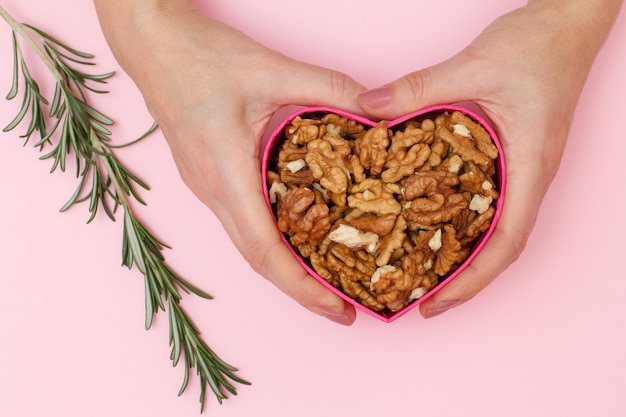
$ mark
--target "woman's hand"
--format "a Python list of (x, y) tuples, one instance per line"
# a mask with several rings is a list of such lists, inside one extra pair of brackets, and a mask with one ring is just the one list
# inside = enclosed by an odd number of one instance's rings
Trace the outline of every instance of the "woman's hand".
[(357, 97), (363, 88), (344, 74), (298, 62), (265, 48), (234, 29), (204, 17), (187, 1), (95, 0), (96, 6), (105, 35), (119, 63), (133, 79), (143, 94), (147, 105), (166, 137), (182, 178), (192, 191), (216, 214), (236, 246), (254, 269), (290, 296), (310, 310), (342, 324), (351, 324), (355, 317), (354, 308), (309, 276), (284, 245), (264, 201), (260, 168), (261, 137), (273, 113), (284, 105), (327, 105), (358, 112)]
[(360, 96), (360, 105), (367, 114), (382, 119), (392, 119), (414, 110), (436, 104), (452, 103), (471, 100), (478, 104), (495, 125), (503, 145), (507, 166), (507, 191), (503, 214), (491, 239), (469, 267), (443, 289), (419, 306), (423, 317), (432, 317), (468, 300), (481, 291), (521, 254), (533, 227), (541, 201), (558, 168), (578, 99), (594, 59), (610, 30), (622, 2), (615, 0), (582, 1), (558, 0), (553, 1), (532, 1), (526, 6), (501, 17), (488, 27), (461, 53), (438, 65), (410, 74), (383, 87), (365, 92)]

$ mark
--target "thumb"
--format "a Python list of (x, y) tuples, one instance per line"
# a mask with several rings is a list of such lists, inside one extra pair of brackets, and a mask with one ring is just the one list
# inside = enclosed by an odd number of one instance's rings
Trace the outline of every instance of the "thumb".
[(355, 113), (362, 113), (357, 101), (359, 94), (366, 89), (349, 76), (339, 71), (290, 60), (290, 64), (282, 68), (287, 72), (281, 78), (280, 94), (276, 95), (277, 91), (273, 92), (277, 105), (328, 106), (338, 108)]
[(375, 118), (390, 120), (411, 112), (433, 105), (454, 103), (474, 99), (474, 94), (467, 88), (472, 88), (466, 77), (460, 77), (459, 65), (449, 60), (440, 64), (411, 73), (383, 86), (362, 92), (359, 96), (358, 103), (362, 111)]

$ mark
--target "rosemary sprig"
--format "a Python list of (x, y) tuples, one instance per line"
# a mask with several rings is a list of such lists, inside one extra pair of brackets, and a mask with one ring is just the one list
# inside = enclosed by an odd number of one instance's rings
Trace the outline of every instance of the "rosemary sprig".
[[(41, 151), (51, 147), (40, 159), (52, 159), (51, 173), (58, 169), (65, 173), (68, 155), (74, 155), (78, 187), (60, 211), (65, 211), (77, 204), (88, 201), (89, 223), (94, 219), (101, 208), (113, 222), (118, 208), (123, 208), (122, 264), (130, 269), (135, 266), (144, 276), (145, 285), (146, 329), (150, 328), (155, 314), (160, 310), (168, 312), (172, 366), (177, 366), (183, 358), (185, 372), (179, 395), (187, 389), (191, 370), (195, 368), (200, 380), (200, 394), (201, 412), (204, 408), (206, 389), (208, 385), (220, 404), (229, 393), (236, 395), (235, 383), (249, 385), (247, 381), (236, 375), (237, 369), (220, 359), (203, 340), (199, 331), (180, 305), (182, 298), (181, 291), (207, 299), (211, 296), (188, 282), (171, 269), (166, 262), (162, 251), (169, 247), (155, 237), (133, 212), (130, 199), (145, 205), (136, 188), (148, 189), (147, 185), (120, 162), (113, 150), (121, 147), (111, 144), (111, 127), (114, 121), (88, 104), (89, 93), (103, 94), (108, 92), (93, 86), (106, 84), (115, 72), (95, 75), (87, 73), (78, 68), (94, 65), (93, 55), (75, 50), (36, 27), (18, 22), (0, 5), (0, 14), (12, 29), (13, 51), (13, 75), (11, 88), (6, 98), (10, 100), (16, 98), (20, 90), (20, 79), (24, 82), (21, 108), (16, 116), (2, 131), (9, 132), (29, 119), (26, 131), (22, 136), (27, 144), (33, 135), (38, 136), (35, 146)], [(37, 82), (31, 75), (24, 57), (20, 40), (24, 40), (36, 53), (50, 71), (55, 81), (55, 90), (51, 101), (42, 94)], [(157, 128), (155, 123), (142, 138)]]

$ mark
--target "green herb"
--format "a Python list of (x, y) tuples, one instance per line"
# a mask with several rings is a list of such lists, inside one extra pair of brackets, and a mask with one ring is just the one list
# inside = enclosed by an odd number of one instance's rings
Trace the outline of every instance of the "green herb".
[[(119, 206), (123, 211), (122, 263), (131, 270), (134, 266), (143, 274), (145, 282), (146, 329), (150, 328), (155, 314), (160, 310), (169, 312), (169, 341), (172, 349), (170, 358), (175, 367), (183, 357), (185, 373), (179, 396), (187, 388), (191, 369), (195, 368), (201, 383), (200, 402), (203, 411), (207, 384), (220, 404), (229, 393), (236, 395), (235, 383), (250, 384), (236, 375), (237, 369), (222, 361), (202, 339), (198, 330), (180, 305), (182, 298), (181, 291), (207, 299), (212, 297), (182, 278), (167, 265), (162, 251), (169, 247), (157, 239), (135, 215), (131, 207), (130, 199), (145, 205), (137, 192), (138, 188), (148, 189), (147, 185), (122, 164), (112, 151), (120, 146), (112, 146), (110, 127), (114, 122), (87, 102), (90, 94), (103, 94), (107, 92), (93, 87), (107, 83), (114, 73), (91, 75), (78, 68), (94, 65), (92, 55), (73, 49), (38, 28), (15, 21), (0, 5), (0, 14), (12, 29), (13, 51), (13, 76), (11, 88), (6, 98), (12, 101), (22, 90), (22, 105), (17, 115), (2, 131), (7, 132), (29, 121), (23, 138), (27, 144), (33, 136), (38, 137), (34, 147), (48, 151), (40, 158), (52, 160), (51, 172), (58, 170), (65, 172), (68, 156), (74, 155), (78, 186), (61, 211), (83, 202), (88, 202), (90, 223), (101, 209), (113, 222)], [(25, 41), (36, 53), (50, 71), (56, 83), (52, 100), (48, 100), (42, 93), (37, 82), (31, 75), (22, 52), (21, 40)], [(142, 138), (157, 128), (155, 123)]]

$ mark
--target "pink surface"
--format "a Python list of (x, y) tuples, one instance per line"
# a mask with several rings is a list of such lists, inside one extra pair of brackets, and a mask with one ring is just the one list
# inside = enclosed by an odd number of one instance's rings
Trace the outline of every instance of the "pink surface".
[[(390, 325), (361, 313), (352, 328), (344, 328), (307, 312), (251, 270), (232, 245), (215, 217), (192, 195), (179, 178), (164, 140), (159, 135), (119, 153), (153, 189), (143, 194), (149, 206), (136, 208), (139, 214), (173, 249), (165, 254), (179, 272), (215, 296), (213, 302), (187, 297), (184, 304), (211, 346), (253, 383), (220, 405), (209, 399), (206, 416), (369, 416), (392, 415), (457, 416), (620, 416), (626, 408), (626, 333), (626, 275), (623, 267), (626, 205), (622, 111), (624, 107), (626, 63), (626, 17), (623, 11), (610, 38), (598, 57), (580, 101), (560, 170), (547, 196), (523, 256), (474, 300), (434, 319), (422, 321), (416, 309)], [(152, 331), (144, 331), (143, 277), (121, 267), (121, 223), (98, 219), (88, 226), (85, 206), (58, 213), (76, 185), (71, 175), (49, 174), (50, 164), (38, 160), (39, 153), (14, 133), (0, 134), (0, 280), (0, 417), (195, 416), (199, 411), (196, 379), (180, 398), (176, 395), (184, 373), (170, 365), (166, 316), (158, 316)], [(383, 4), (389, 18), (381, 19), (381, 3), (346, 1), (291, 2), (287, 9), (283, 0), (206, 1), (204, 9), (268, 45), (298, 59), (342, 70), (370, 88), (451, 56), (497, 16), (524, 3), (511, 0), (486, 0), (445, 2), (390, 0)], [(18, 18), (48, 29), (77, 48), (96, 53), (101, 72), (118, 69), (100, 32), (91, 1), (8, 0), (1, 3)], [(95, 103), (118, 122), (114, 132), (121, 142), (141, 134), (151, 123), (141, 97), (128, 77), (121, 72), (108, 84), (112, 92)], [(0, 21), (0, 89), (9, 90), (11, 49), (9, 29)], [(0, 125), (8, 125), (20, 103), (0, 101)], [(323, 28), (342, 28), (343, 37)]]
[[(388, 121), (387, 125), (390, 129), (408, 120), (430, 113), (435, 113), (460, 111), (468, 116), (485, 128), (494, 142), (499, 154), (496, 163), (496, 185), (500, 196), (496, 203), (496, 212), (489, 228), (480, 236), (471, 253), (465, 261), (434, 288), (425, 295), (396, 312), (377, 312), (368, 308), (345, 294), (340, 290), (329, 283), (323, 278), (303, 259), (284, 234), (282, 236), (283, 241), (296, 258), (308, 272), (330, 290), (352, 304), (358, 309), (383, 321), (389, 323), (404, 315), (432, 296), (462, 272), (473, 260), (483, 248), (494, 231), (502, 212), (506, 190), (506, 168), (505, 159), (502, 147), (496, 133), (483, 117), (473, 111), (468, 107), (478, 108), (474, 103), (466, 103), (466, 106), (458, 105), (438, 105), (425, 108), (400, 117), (394, 120)], [(283, 131), (298, 115), (306, 119), (306, 115), (318, 112), (333, 113), (370, 127), (376, 126), (377, 123), (366, 118), (343, 110), (327, 107), (308, 107), (297, 110), (285, 117), (283, 121), (270, 133), (262, 157), (262, 175), (263, 183), (267, 185), (267, 173), (271, 157), (277, 147), (284, 138)], [(268, 187), (263, 188), (266, 203), (272, 212)]]

